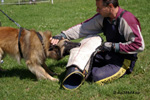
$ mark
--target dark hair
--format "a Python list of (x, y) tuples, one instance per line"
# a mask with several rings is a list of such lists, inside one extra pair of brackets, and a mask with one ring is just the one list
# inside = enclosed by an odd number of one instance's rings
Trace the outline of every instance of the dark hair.
[(118, 0), (103, 0), (103, 5), (106, 6), (108, 6), (111, 2), (113, 4), (115, 8), (118, 6), (119, 6)]

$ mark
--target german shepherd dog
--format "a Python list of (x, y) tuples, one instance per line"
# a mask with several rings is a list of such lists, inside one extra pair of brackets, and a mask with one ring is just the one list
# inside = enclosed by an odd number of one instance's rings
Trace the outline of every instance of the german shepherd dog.
[[(50, 39), (51, 36), (52, 38), (52, 33), (49, 31), (43, 32), (36, 32), (35, 30), (31, 30), (23, 29), (21, 33), (20, 40), (20, 46), (19, 48), (18, 41), (19, 29), (17, 29), (10, 27), (0, 27), (0, 60), (7, 54), (13, 57), (20, 63), (20, 59), (23, 58), (25, 59), (26, 64), (28, 68), (32, 73), (36, 75), (37, 79), (46, 79), (54, 81), (58, 81), (58, 79), (51, 76), (51, 75), (55, 74), (51, 71), (50, 71), (45, 63), (46, 58), (50, 58), (58, 60), (60, 59), (67, 54), (68, 54), (71, 48), (79, 46), (79, 44), (77, 43), (70, 42), (67, 40), (60, 40), (60, 41), (57, 45), (53, 46), (52, 45)], [(40, 35), (42, 39), (42, 42), (38, 36), (39, 35)], [(21, 51), (19, 49), (20, 47)], [(22, 52), (22, 57), (21, 55)], [(38, 35), (36, 34), (38, 33)], [(49, 49), (50, 48), (52, 49)]]

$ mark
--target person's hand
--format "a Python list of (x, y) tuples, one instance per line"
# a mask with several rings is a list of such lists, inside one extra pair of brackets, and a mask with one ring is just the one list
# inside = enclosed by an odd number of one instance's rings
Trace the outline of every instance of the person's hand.
[(98, 49), (103, 52), (107, 52), (114, 51), (115, 47), (114, 43), (110, 42), (104, 42)]
[(64, 39), (64, 37), (60, 35), (55, 35), (57, 36), (54, 36), (50, 38), (52, 45), (56, 45), (60, 40)]

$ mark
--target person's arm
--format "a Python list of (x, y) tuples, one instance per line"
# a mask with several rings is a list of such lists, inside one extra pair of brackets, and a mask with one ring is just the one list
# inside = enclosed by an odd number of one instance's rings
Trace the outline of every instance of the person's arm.
[(67, 39), (72, 40), (87, 36), (88, 35), (101, 33), (102, 31), (103, 21), (103, 17), (101, 15), (97, 14), (95, 15), (91, 18), (85, 21), (84, 22), (72, 27), (65, 31), (63, 31), (59, 34), (55, 36), (50, 38), (52, 44), (54, 45), (58, 43), (59, 41), (59, 40), (63, 39)]
[(62, 32), (66, 37), (67, 39), (71, 40), (76, 39), (87, 36), (88, 35), (97, 34), (102, 32), (103, 22), (103, 17), (101, 15), (97, 14), (95, 15), (91, 18), (85, 21), (84, 22), (72, 27), (65, 31), (62, 31)]
[[(113, 51), (118, 53), (127, 54), (135, 54), (144, 50), (145, 46), (143, 38), (141, 32), (140, 24), (137, 18), (133, 16), (130, 12), (128, 12), (124, 14), (120, 21), (119, 34), (120, 32), (122, 36), (123, 35), (126, 41), (127, 42), (121, 42), (117, 43), (107, 42), (103, 43), (103, 44), (100, 49), (103, 51)], [(128, 17), (129, 16), (131, 17)]]
[[(145, 47), (143, 36), (142, 37), (141, 31), (140, 24), (137, 18), (136, 18), (129, 12), (126, 13), (128, 14), (125, 14), (120, 22), (120, 29), (119, 31), (124, 34), (125, 40), (128, 41), (124, 43), (120, 43), (116, 44), (116, 51), (119, 51), (120, 53), (127, 54), (133, 54), (143, 51)], [(129, 16), (131, 17), (128, 17)]]

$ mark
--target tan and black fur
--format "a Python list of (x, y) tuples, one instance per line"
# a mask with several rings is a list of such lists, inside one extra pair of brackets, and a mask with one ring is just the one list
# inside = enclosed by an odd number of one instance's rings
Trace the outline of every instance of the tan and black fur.
[[(29, 30), (23, 29), (23, 32), (22, 30), (20, 40), (22, 55), (23, 53), (23, 57), (25, 60), (26, 64), (28, 68), (32, 73), (36, 75), (37, 79), (46, 79), (54, 81), (58, 81), (58, 79), (54, 78), (50, 75), (52, 73), (48, 68), (45, 63), (46, 58), (60, 59), (60, 55), (58, 52), (60, 48), (49, 51), (50, 44), (50, 40), (49, 40), (52, 36), (51, 32), (47, 31), (43, 33), (44, 32), (40, 32), (40, 34), (43, 38), (43, 46), (40, 40), (37, 35), (35, 30)], [(0, 60), (5, 56), (3, 55), (8, 54), (13, 57), (14, 57), (19, 63), (21, 58), (20, 53), (18, 47), (18, 39), (19, 29), (17, 29), (9, 27), (0, 27)]]

